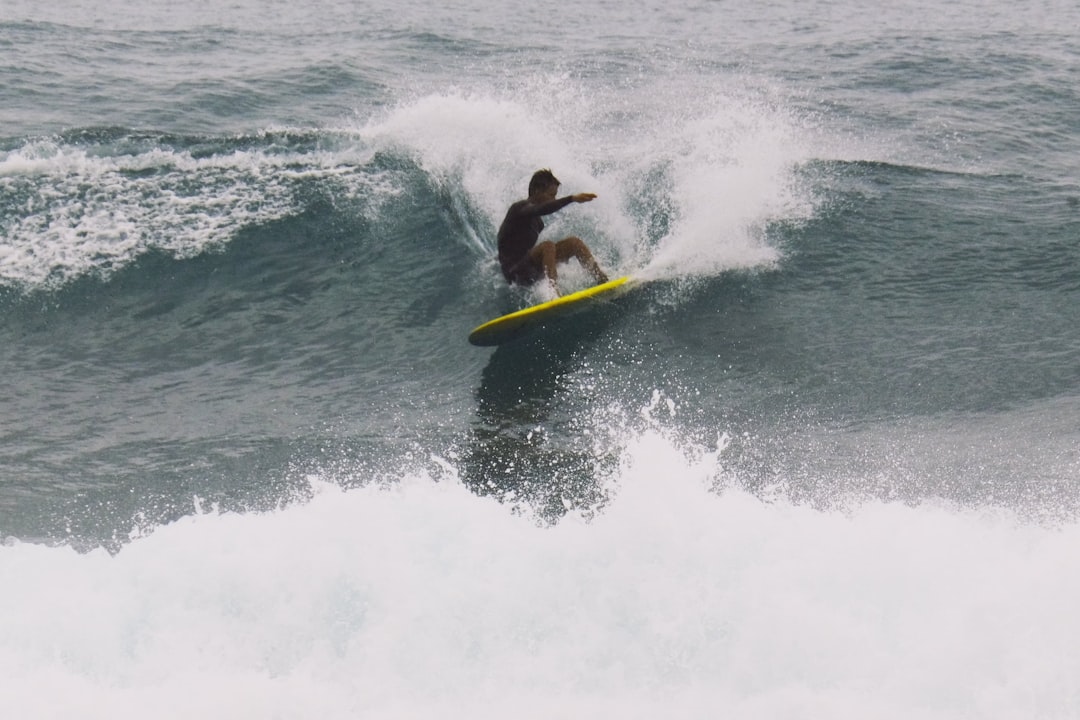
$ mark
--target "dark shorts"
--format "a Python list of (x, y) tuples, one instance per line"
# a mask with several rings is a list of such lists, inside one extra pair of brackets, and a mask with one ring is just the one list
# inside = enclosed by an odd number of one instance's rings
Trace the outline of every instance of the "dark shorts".
[(543, 267), (536, 263), (527, 256), (509, 268), (503, 268), (503, 273), (508, 283), (526, 286), (531, 285), (544, 276), (544, 272)]

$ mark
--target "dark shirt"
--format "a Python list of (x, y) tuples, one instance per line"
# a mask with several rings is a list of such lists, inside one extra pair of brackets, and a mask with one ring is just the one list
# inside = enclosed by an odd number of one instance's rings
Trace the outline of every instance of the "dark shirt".
[(535, 245), (544, 226), (541, 217), (556, 212), (574, 201), (572, 195), (542, 203), (535, 203), (527, 199), (516, 202), (510, 207), (498, 231), (498, 257), (504, 275), (509, 281), (515, 274), (515, 266), (519, 265)]

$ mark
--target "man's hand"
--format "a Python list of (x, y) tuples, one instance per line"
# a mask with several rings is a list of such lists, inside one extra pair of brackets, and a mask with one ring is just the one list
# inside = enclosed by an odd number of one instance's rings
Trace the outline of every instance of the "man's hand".
[(593, 193), (579, 193), (572, 196), (572, 200), (576, 203), (583, 203), (588, 202), (596, 198), (598, 196)]

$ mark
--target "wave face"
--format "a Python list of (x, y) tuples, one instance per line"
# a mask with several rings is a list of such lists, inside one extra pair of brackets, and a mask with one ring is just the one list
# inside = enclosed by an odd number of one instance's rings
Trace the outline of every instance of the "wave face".
[[(207, 17), (170, 4), (45, 8), (17, 0), (1, 8), (0, 195), (0, 676), (14, 680), (4, 699), (23, 716), (141, 717), (150, 704), (161, 717), (284, 717), (583, 716), (1074, 717), (1077, 713), (1077, 518), (1080, 511), (1080, 283), (1077, 62), (1068, 8), (1051, 21), (1014, 8), (962, 2), (943, 10), (904, 0), (870, 16), (843, 3), (784, 3), (750, 10), (680, 3), (654, 11), (623, 4), (553, 28), (546, 9), (435, 8), (415, 3), (235, 3)], [(496, 227), (538, 167), (551, 167), (566, 191), (599, 195), (547, 218), (546, 237), (583, 236), (610, 275), (633, 274), (646, 282), (615, 304), (492, 351), (465, 342), (472, 327), (543, 296), (503, 284), (494, 258)], [(567, 265), (563, 288), (585, 287), (586, 273)]]

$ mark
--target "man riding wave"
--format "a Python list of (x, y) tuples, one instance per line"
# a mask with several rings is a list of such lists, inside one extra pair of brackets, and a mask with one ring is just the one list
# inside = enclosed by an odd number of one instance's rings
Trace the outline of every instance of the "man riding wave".
[(560, 183), (548, 168), (533, 173), (529, 186), (528, 198), (516, 202), (511, 205), (498, 231), (498, 257), (503, 274), (508, 283), (529, 286), (544, 276), (558, 293), (557, 264), (576, 258), (598, 283), (608, 282), (608, 277), (599, 267), (585, 243), (575, 235), (556, 241), (539, 241), (539, 236), (544, 227), (542, 217), (553, 213), (572, 203), (585, 203), (597, 198), (594, 193), (580, 193), (557, 198), (557, 193)]

